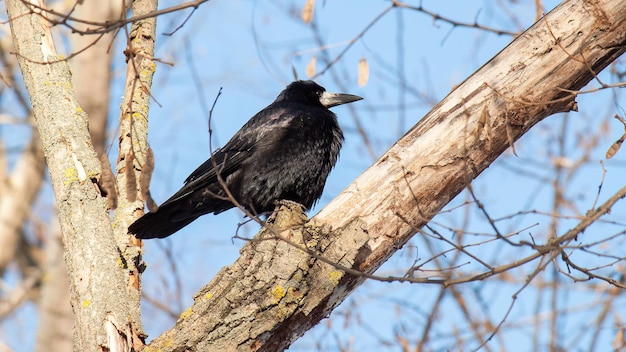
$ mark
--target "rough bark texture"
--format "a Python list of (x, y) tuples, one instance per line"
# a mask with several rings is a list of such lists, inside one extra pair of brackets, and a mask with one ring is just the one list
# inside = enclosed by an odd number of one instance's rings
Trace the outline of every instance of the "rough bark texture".
[[(154, 46), (156, 35), (156, 18), (148, 18), (132, 24), (125, 53), (128, 60), (124, 99), (121, 105), (120, 124), (119, 156), (117, 163), (117, 187), (119, 191), (118, 206), (114, 214), (113, 225), (117, 242), (125, 261), (125, 268), (127, 272), (129, 289), (132, 294), (129, 298), (133, 316), (140, 316), (141, 283), (140, 285), (141, 242), (128, 234), (127, 229), (131, 222), (143, 208), (144, 201), (140, 188), (141, 173), (144, 168), (146, 158), (147, 142), (148, 115), (151, 97), (150, 92), (153, 75), (156, 69), (156, 64), (154, 60)], [(132, 16), (141, 16), (156, 10), (157, 6), (157, 0), (135, 0), (132, 4)], [(137, 326), (140, 327), (140, 321), (136, 321)]]
[[(111, 71), (110, 67), (112, 55), (108, 52), (113, 43), (113, 32), (98, 36), (72, 33), (69, 38), (73, 53), (80, 53), (69, 62), (72, 71), (72, 79), (79, 103), (89, 117), (89, 130), (96, 153), (101, 157), (105, 153), (106, 131), (108, 112)], [(44, 279), (41, 283), (41, 292), (38, 304), (39, 312), (39, 322), (37, 336), (36, 351), (50, 351), (63, 352), (72, 350), (72, 341), (73, 319), (69, 296), (69, 287), (66, 268), (63, 259), (63, 247), (57, 221), (55, 226), (48, 226), (49, 237), (45, 247), (46, 258)], [(56, 3), (64, 8), (55, 9), (64, 13), (69, 11), (68, 6), (76, 6), (72, 15), (82, 19), (94, 21), (110, 21), (121, 15), (123, 3), (119, 1), (88, 0), (79, 4), (69, 3)], [(103, 172), (111, 169), (108, 163), (102, 166)], [(82, 29), (88, 28), (77, 23), (77, 28)], [(42, 154), (42, 168), (43, 172), (43, 151)]]
[[(626, 2), (620, 0), (572, 1), (564, 2), (520, 36), (474, 74), (457, 87), (372, 166), (308, 223), (303, 241), (300, 225), (282, 235), (319, 252), (324, 257), (343, 266), (366, 273), (373, 272), (502, 153), (535, 124), (551, 114), (576, 109), (575, 96), (565, 90), (578, 90), (592, 80), (594, 75), (626, 51)], [(278, 351), (283, 349), (326, 316), (366, 278), (361, 275), (353, 275), (313, 257), (283, 240), (270, 240), (265, 229), (241, 250), (242, 255), (232, 266), (223, 269), (195, 298), (195, 303), (183, 313), (175, 326), (152, 342), (146, 350), (179, 351), (234, 350)], [(290, 224), (274, 224), (279, 230)]]
[(130, 322), (140, 318), (130, 315), (133, 311), (120, 256), (113, 235), (105, 200), (101, 197), (95, 184), (100, 172), (100, 164), (92, 145), (88, 130), (88, 117), (79, 105), (71, 83), (71, 73), (66, 63), (57, 55), (46, 18), (32, 12), (27, 1), (9, 0), (6, 4), (13, 38), (25, 84), (30, 96), (37, 128), (39, 132), (58, 207), (58, 211), (65, 249), (65, 257), (68, 270), (75, 326), (74, 339), (74, 351), (95, 351), (132, 344), (135, 333)]

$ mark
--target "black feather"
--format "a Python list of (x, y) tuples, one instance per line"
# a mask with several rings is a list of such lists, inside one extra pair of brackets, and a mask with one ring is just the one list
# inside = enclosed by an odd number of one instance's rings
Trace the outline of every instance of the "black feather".
[(302, 204), (307, 210), (320, 198), (328, 175), (337, 160), (343, 139), (343, 134), (337, 122), (336, 115), (327, 108), (363, 99), (357, 96), (346, 94), (326, 93), (324, 88), (311, 81), (295, 81), (286, 87), (274, 102), (255, 115), (221, 148), (213, 153), (212, 157), (190, 174), (182, 188), (160, 206), (157, 211), (146, 214), (130, 225), (128, 232), (142, 239), (167, 237), (185, 226), (200, 216), (209, 213), (217, 214), (234, 207), (217, 177), (218, 172), (232, 195), (241, 205), (254, 214), (260, 214), (272, 211), (277, 200), (289, 200)]

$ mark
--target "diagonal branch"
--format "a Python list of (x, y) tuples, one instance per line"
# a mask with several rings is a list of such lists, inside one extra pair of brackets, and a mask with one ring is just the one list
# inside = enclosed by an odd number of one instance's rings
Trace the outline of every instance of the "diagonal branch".
[[(575, 93), (626, 50), (626, 3), (621, 0), (582, 1), (567, 0), (518, 37), (495, 57), (457, 87), (425, 116), (388, 151), (323, 210), (302, 227), (299, 222), (275, 227), (292, 228), (281, 233), (283, 237), (316, 250), (329, 260), (364, 273), (372, 273), (513, 143), (542, 119), (552, 114), (576, 109)], [(154, 340), (149, 346), (167, 351), (182, 350), (246, 350), (275, 351), (283, 349), (326, 316), (366, 279), (363, 275), (353, 275), (314, 258), (283, 241), (269, 239), (264, 229), (254, 240), (243, 247), (241, 257), (232, 265), (220, 271), (216, 277), (196, 295), (194, 305), (183, 313), (175, 326)]]

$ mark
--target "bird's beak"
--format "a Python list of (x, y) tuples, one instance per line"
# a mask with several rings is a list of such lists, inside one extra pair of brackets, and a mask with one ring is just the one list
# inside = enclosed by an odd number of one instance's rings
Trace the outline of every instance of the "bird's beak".
[(355, 95), (339, 93), (335, 93), (323, 92), (320, 98), (320, 102), (324, 107), (328, 108), (343, 104), (354, 102), (363, 99), (363, 98)]

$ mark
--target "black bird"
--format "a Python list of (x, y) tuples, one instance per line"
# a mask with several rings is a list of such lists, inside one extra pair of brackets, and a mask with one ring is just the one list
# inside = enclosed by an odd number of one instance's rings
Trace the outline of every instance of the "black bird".
[(327, 108), (363, 99), (355, 95), (326, 92), (324, 88), (312, 81), (295, 81), (288, 85), (278, 96), (275, 101), (252, 117), (224, 146), (216, 151), (186, 179), (183, 187), (159, 207), (157, 211), (145, 214), (128, 227), (128, 232), (141, 239), (164, 238), (176, 232), (202, 215), (209, 213), (217, 214), (234, 207), (218, 178), (218, 172), (234, 199), (253, 214), (263, 214), (273, 210), (277, 200), (287, 200), (299, 203), (308, 209), (320, 198), (328, 175), (337, 160), (344, 136), (335, 115)]

